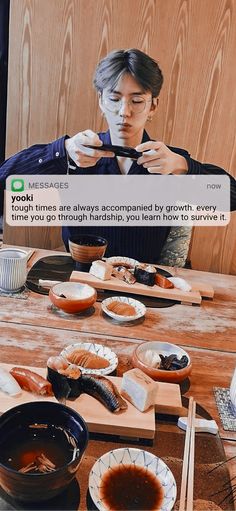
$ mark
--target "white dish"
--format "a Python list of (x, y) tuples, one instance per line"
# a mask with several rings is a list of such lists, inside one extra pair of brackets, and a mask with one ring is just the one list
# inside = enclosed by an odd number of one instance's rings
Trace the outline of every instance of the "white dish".
[(114, 256), (106, 259), (106, 263), (107, 262), (114, 266), (122, 265), (127, 266), (127, 269), (132, 268), (134, 268), (139, 262), (136, 260), (128, 257), (118, 256)]
[[(132, 298), (121, 296), (115, 296), (106, 299), (102, 301), (101, 306), (103, 311), (109, 316), (118, 321), (124, 322), (137, 320), (138, 319), (144, 316), (146, 312), (146, 308), (144, 304), (139, 301)], [(124, 315), (118, 314), (108, 308), (108, 306), (113, 302), (121, 302), (125, 304), (131, 305), (135, 310), (135, 314), (131, 316), (129, 315)]]
[(99, 344), (84, 342), (86, 343), (79, 343), (73, 344), (68, 346), (62, 350), (61, 354), (66, 360), (68, 355), (77, 349), (82, 349), (81, 350), (85, 349), (93, 353), (104, 358), (109, 362), (109, 366), (105, 368), (101, 369), (92, 369), (86, 368), (79, 366), (83, 374), (87, 374), (106, 375), (111, 374), (116, 368), (118, 364), (118, 359), (116, 354), (109, 348), (103, 345)]
[(108, 511), (108, 509), (101, 500), (100, 490), (103, 477), (106, 472), (112, 470), (119, 465), (136, 465), (147, 469), (156, 476), (161, 484), (164, 494), (163, 501), (161, 507), (161, 511), (171, 511), (175, 503), (177, 491), (176, 484), (173, 474), (163, 460), (151, 453), (142, 449), (130, 448), (125, 447), (107, 452), (96, 461), (91, 470), (89, 476), (89, 490), (92, 499), (99, 511)]

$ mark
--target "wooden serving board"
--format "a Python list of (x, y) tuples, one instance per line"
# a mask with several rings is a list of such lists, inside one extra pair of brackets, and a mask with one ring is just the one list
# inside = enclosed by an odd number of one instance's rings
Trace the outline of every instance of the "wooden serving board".
[(213, 287), (209, 284), (208, 284), (201, 282), (192, 282), (191, 285), (193, 291), (199, 291), (200, 295), (205, 298), (209, 298), (213, 299), (214, 295), (214, 291)]
[(128, 293), (147, 296), (161, 298), (176, 300), (185, 303), (192, 304), (196, 304), (200, 305), (202, 299), (199, 290), (196, 289), (196, 283), (195, 285), (195, 289), (189, 292), (185, 292), (178, 289), (177, 288), (167, 289), (162, 288), (156, 285), (152, 286), (148, 286), (140, 283), (129, 284), (112, 276), (111, 279), (103, 281), (104, 280), (99, 279), (91, 274), (85, 272), (73, 271), (70, 277), (70, 281), (73, 281), (88, 284), (97, 289), (102, 289), (109, 290), (118, 291), (122, 293)]
[[(109, 411), (98, 401), (89, 395), (83, 394), (73, 401), (67, 400), (67, 405), (79, 413), (85, 420), (88, 426), (89, 431), (92, 432), (116, 435), (128, 437), (153, 439), (155, 434), (155, 408), (153, 407), (143, 413), (137, 410), (130, 402), (126, 411), (117, 414)], [(163, 409), (169, 410), (171, 407), (177, 408), (182, 406), (179, 385), (175, 384), (160, 383), (157, 384), (156, 408), (163, 411)], [(47, 397), (39, 396), (23, 390), (20, 396), (10, 396), (0, 391), (0, 411), (4, 412), (11, 408), (20, 404), (35, 401), (49, 401), (58, 402), (54, 397)], [(46, 368), (38, 368), (22, 366), (39, 374), (46, 378)], [(122, 378), (114, 377), (107, 377), (120, 389)], [(1, 367), (8, 371), (14, 366), (7, 364), (1, 363)]]

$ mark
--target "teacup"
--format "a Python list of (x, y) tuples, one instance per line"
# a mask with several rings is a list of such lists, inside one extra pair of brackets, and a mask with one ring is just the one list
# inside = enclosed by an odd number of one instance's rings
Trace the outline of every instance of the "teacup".
[(75, 238), (69, 239), (69, 249), (72, 257), (76, 262), (76, 269), (82, 271), (89, 271), (92, 262), (96, 260), (100, 259), (104, 256), (107, 246), (107, 240), (99, 236), (91, 235), (82, 235)]
[(26, 251), (20, 249), (12, 248), (0, 249), (0, 290), (7, 292), (16, 292), (20, 290), (24, 285), (26, 281), (27, 275), (27, 261), (28, 255)]

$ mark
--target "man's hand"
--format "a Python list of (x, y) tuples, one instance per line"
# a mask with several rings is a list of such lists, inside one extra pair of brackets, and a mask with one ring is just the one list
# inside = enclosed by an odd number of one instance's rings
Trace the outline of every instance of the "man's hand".
[(93, 149), (86, 147), (86, 145), (94, 145), (98, 146), (102, 146), (102, 142), (99, 138), (97, 134), (91, 130), (85, 130), (66, 140), (65, 141), (65, 148), (69, 156), (75, 163), (79, 167), (90, 167), (95, 166), (98, 161), (101, 157), (113, 157), (114, 153), (106, 151), (101, 151)]
[(139, 152), (143, 152), (143, 154), (137, 161), (138, 164), (142, 164), (150, 173), (167, 174), (186, 174), (188, 170), (187, 160), (184, 157), (173, 152), (162, 142), (158, 141), (149, 141), (136, 146), (135, 149)]

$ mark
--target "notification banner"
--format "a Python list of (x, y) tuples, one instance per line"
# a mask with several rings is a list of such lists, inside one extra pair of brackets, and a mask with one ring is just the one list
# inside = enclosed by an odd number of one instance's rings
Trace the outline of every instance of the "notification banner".
[(80, 224), (86, 226), (183, 226), (187, 225), (222, 226), (226, 225), (230, 219), (230, 181), (228, 176), (204, 175), (195, 176), (185, 175), (91, 175), (78, 175), (71, 176), (31, 175), (11, 176), (7, 178), (6, 187), (6, 222), (12, 226), (75, 226)]

